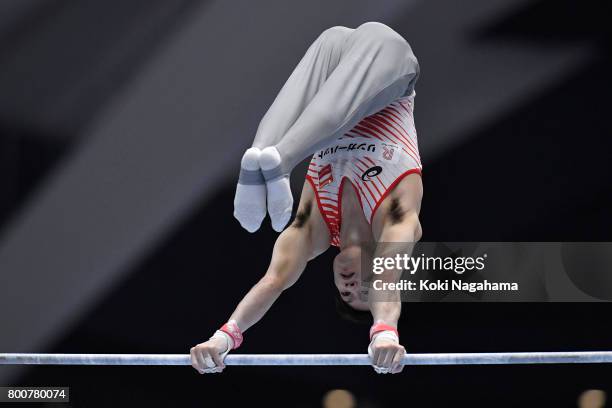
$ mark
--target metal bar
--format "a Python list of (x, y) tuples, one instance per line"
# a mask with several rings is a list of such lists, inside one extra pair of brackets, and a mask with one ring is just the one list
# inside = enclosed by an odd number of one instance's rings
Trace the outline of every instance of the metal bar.
[[(598, 351), (596, 352), (527, 352), (505, 353), (448, 353), (426, 354), (410, 354), (405, 356), (404, 361), (405, 365), (464, 365), (549, 364), (588, 363), (612, 363), (612, 351)], [(183, 366), (191, 364), (189, 355), (179, 354), (48, 354), (30, 353), (22, 354), (0, 354), (0, 365), (143, 365), (166, 366)], [(366, 354), (259, 354), (255, 355), (243, 354), (235, 354), (226, 356), (225, 363), (229, 366), (347, 366), (370, 365), (370, 360)]]

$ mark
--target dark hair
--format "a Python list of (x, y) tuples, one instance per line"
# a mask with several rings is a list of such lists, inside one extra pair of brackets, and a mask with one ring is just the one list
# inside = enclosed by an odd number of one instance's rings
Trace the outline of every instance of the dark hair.
[(346, 302), (342, 298), (339, 291), (335, 290), (335, 307), (338, 314), (344, 319), (350, 321), (354, 323), (363, 324), (372, 324), (372, 317), (370, 312), (366, 311), (358, 310), (352, 307)]

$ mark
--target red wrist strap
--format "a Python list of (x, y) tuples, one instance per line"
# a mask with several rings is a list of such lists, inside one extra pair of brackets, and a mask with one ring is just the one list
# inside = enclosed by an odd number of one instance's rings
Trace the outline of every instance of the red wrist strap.
[(398, 330), (394, 327), (383, 323), (377, 323), (372, 326), (370, 330), (370, 340), (372, 340), (373, 336), (378, 333), (384, 331), (391, 331), (395, 333), (398, 337), (399, 339), (399, 334)]
[(234, 345), (233, 349), (237, 349), (241, 345), (243, 341), (243, 336), (238, 326), (234, 321), (230, 321), (223, 325), (219, 330), (229, 335), (233, 339)]

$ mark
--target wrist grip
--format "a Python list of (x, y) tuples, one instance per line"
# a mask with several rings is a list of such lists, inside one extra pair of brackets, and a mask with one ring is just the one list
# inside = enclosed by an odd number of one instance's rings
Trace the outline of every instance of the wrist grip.
[(237, 324), (234, 320), (230, 320), (222, 326), (219, 330), (225, 333), (231, 337), (233, 341), (233, 349), (237, 349), (241, 345), (243, 341), (243, 336), (241, 331)]
[(395, 333), (399, 340), (399, 334), (398, 330), (394, 327), (383, 323), (376, 323), (371, 327), (370, 332), (370, 340), (372, 340), (374, 336), (378, 333), (385, 331), (390, 331), (394, 333)]

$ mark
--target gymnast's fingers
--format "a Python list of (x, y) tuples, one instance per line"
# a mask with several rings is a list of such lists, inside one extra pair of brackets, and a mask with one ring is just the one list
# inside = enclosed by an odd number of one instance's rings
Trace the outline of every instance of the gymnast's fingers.
[(198, 351), (196, 347), (192, 347), (190, 350), (190, 357), (192, 366), (198, 373), (203, 374), (203, 367), (200, 363), (197, 357)]
[(388, 352), (386, 348), (380, 347), (376, 347), (376, 350), (374, 356), (373, 365), (380, 368), (384, 368), (384, 363), (386, 356)]
[(394, 360), (396, 354), (398, 353), (399, 349), (398, 345), (391, 344), (383, 346), (387, 350), (385, 356), (384, 360), (382, 361), (380, 365), (386, 369), (390, 369), (392, 366), (393, 358)]
[(203, 373), (210, 373), (211, 369), (215, 368), (215, 364), (210, 356), (210, 348), (204, 344), (196, 346), (197, 351), (196, 356), (201, 368), (202, 366)]
[(396, 353), (393, 359), (391, 369), (391, 373), (396, 374), (396, 373), (400, 373), (403, 369), (404, 368), (403, 359), (405, 355), (405, 348), (402, 346)]
[(221, 370), (216, 372), (221, 372), (225, 367), (224, 362), (222, 356), (217, 350), (213, 349), (211, 350), (210, 351), (210, 355), (216, 367), (220, 369)]
[(381, 352), (380, 348), (376, 347), (372, 347), (372, 352), (370, 356), (371, 358), (371, 362), (373, 366), (377, 366), (378, 364), (378, 362)]

